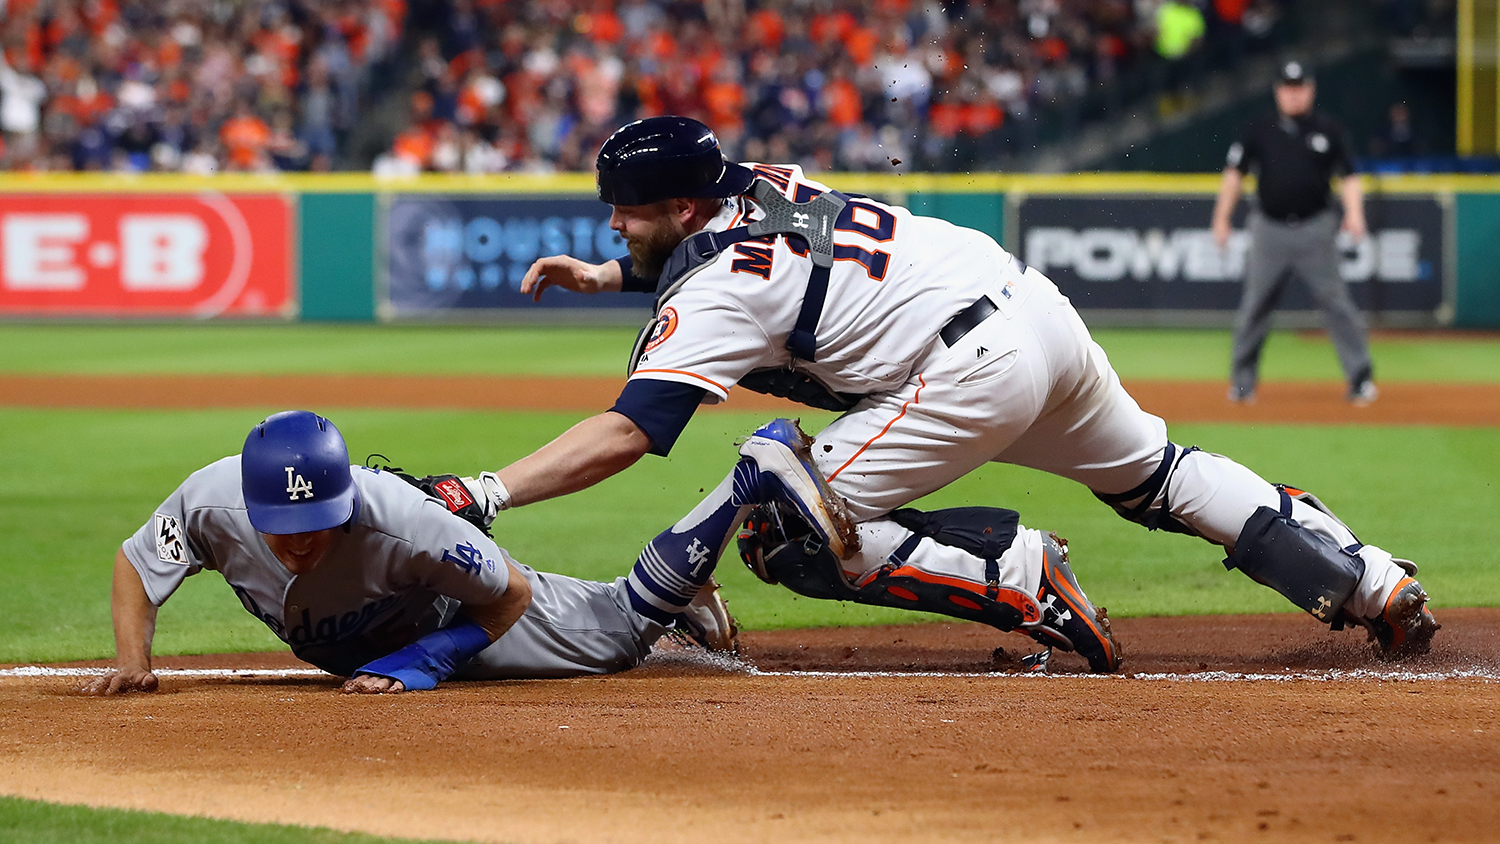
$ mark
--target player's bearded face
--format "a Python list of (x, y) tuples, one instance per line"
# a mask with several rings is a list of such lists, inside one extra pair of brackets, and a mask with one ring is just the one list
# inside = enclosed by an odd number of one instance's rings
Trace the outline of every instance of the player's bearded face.
[(687, 231), (678, 216), (667, 211), (664, 203), (660, 203), (663, 207), (658, 215), (644, 215), (627, 221), (620, 231), (626, 242), (633, 266), (632, 271), (638, 278), (657, 279), (674, 249), (687, 235)]

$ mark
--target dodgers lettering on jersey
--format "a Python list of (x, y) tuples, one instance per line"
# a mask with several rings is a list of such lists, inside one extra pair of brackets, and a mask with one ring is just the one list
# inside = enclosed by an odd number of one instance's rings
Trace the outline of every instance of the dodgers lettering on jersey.
[(336, 530), (327, 555), (311, 572), (294, 577), (273, 555), (246, 515), (241, 486), (240, 457), (231, 455), (191, 475), (122, 547), (154, 604), (160, 606), (187, 577), (207, 568), (221, 573), (245, 607), (291, 647), (299, 657), (335, 674), (348, 674), (360, 665), (385, 655), (446, 624), (464, 602), (493, 603), (506, 591), (511, 563), (530, 578), (535, 574), (518, 564), (476, 528), (398, 477), (361, 467), (352, 468), (361, 503), (349, 530)]
[[(1010, 256), (988, 235), (865, 198), (854, 198), (848, 219), (834, 231), (834, 259), (826, 301), (818, 324), (816, 361), (796, 365), (837, 393), (866, 394), (898, 388), (947, 322), (983, 295), (1004, 288), (1012, 299), (1023, 297), (1027, 289)], [(800, 241), (781, 236), (737, 243), (688, 280), (664, 305), (631, 379), (669, 380), (708, 390), (705, 401), (723, 401), (731, 387), (752, 370), (787, 367), (792, 361), (785, 343), (800, 310), (812, 263)], [(804, 203), (828, 188), (804, 177), (799, 166), (749, 165), (758, 176), (772, 182), (791, 200)], [(763, 212), (744, 196), (731, 199), (706, 228), (720, 231), (758, 219)], [(1006, 313), (1019, 302), (996, 301)]]

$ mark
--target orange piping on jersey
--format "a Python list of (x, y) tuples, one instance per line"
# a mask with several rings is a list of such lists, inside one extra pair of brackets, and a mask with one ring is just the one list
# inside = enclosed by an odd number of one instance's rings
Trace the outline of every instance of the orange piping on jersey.
[(632, 375), (632, 377), (651, 373), (656, 373), (680, 375), (700, 380), (710, 385), (722, 393), (727, 394), (728, 390), (721, 385), (705, 377), (692, 372), (669, 369), (638, 369)]
[(887, 433), (893, 425), (906, 415), (909, 406), (920, 402), (920, 393), (925, 387), (925, 379), (918, 373), (919, 387), (912, 400), (904, 403), (899, 414), (894, 418), (878, 433), (857, 450), (855, 454), (829, 476), (827, 480), (831, 481), (852, 463), (879, 438)]
[[(858, 263), (865, 269), (868, 277), (877, 282), (883, 282), (884, 275), (876, 276), (870, 265), (865, 263), (861, 257), (835, 257), (834, 261), (850, 261)], [(882, 254), (886, 256), (887, 260), (887, 270), (889, 266), (890, 257), (889, 253), (885, 253), (878, 250), (874, 250), (874, 254)]]

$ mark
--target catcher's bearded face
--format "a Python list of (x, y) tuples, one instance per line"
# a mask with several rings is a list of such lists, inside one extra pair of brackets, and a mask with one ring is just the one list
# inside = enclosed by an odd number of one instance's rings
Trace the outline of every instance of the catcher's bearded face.
[(670, 199), (648, 205), (635, 206), (615, 205), (610, 220), (610, 225), (626, 242), (632, 262), (632, 272), (640, 278), (653, 279), (658, 277), (672, 252), (688, 234), (683, 218), (682, 207), (692, 208), (686, 200)]
[(312, 571), (325, 556), (340, 528), (332, 528), (324, 530), (284, 535), (261, 534), (267, 546), (292, 575), (302, 575)]

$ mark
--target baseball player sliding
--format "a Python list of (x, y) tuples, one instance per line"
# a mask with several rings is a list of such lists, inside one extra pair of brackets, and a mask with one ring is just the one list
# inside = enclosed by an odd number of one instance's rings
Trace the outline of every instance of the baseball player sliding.
[[(628, 244), (629, 256), (595, 266), (561, 255), (536, 261), (521, 286), (538, 298), (551, 285), (581, 292), (656, 291), (656, 315), (636, 347), (627, 384), (611, 410), (585, 420), (529, 456), (481, 479), (489, 513), (580, 490), (629, 466), (646, 453), (666, 454), (700, 403), (722, 402), (735, 385), (845, 412), (809, 443), (783, 420), (759, 430), (740, 450), (745, 459), (695, 512), (649, 545), (632, 575), (662, 572), (664, 582), (643, 582), (640, 592), (661, 613), (685, 607), (740, 523), (750, 516), (740, 549), (756, 573), (808, 594), (900, 606), (983, 620), (1084, 654), (1096, 672), (1117, 669), (1121, 658), (1104, 613), (1091, 605), (1068, 570), (1060, 542), (1016, 524), (1012, 512), (981, 507), (935, 513), (898, 509), (992, 460), (1029, 466), (1079, 481), (1131, 522), (1201, 537), (1225, 550), (1225, 561), (1336, 629), (1363, 624), (1387, 656), (1424, 652), (1437, 628), (1412, 564), (1360, 540), (1313, 495), (1267, 482), (1229, 458), (1170, 442), (1164, 420), (1143, 411), (1126, 391), (1071, 304), (1042, 273), (1029, 268), (982, 233), (826, 187), (791, 165), (742, 165), (724, 161), (714, 134), (696, 120), (667, 116), (632, 122), (607, 139), (597, 158), (599, 197), (614, 206), (610, 224)], [(777, 461), (787, 492), (769, 507), (746, 478)]]
[(397, 474), (350, 465), (345, 441), (333, 423), (308, 411), (290, 411), (271, 416), (251, 430), (240, 455), (225, 457), (192, 474), (121, 548), (115, 562), (112, 602), (118, 667), (82, 687), (90, 695), (156, 690), (150, 651), (157, 610), (187, 577), (205, 569), (218, 570), (248, 609), (307, 662), (348, 680), (342, 689), (349, 694), (431, 689), (444, 679), (542, 678), (617, 672), (639, 664), (663, 632), (677, 628), (710, 649), (732, 649), (735, 629), (714, 584), (708, 581), (673, 615), (633, 611), (624, 576), (608, 584), (539, 572), (514, 560), (475, 525), (453, 513), (474, 503), (458, 478), (439, 479), (432, 496)]

